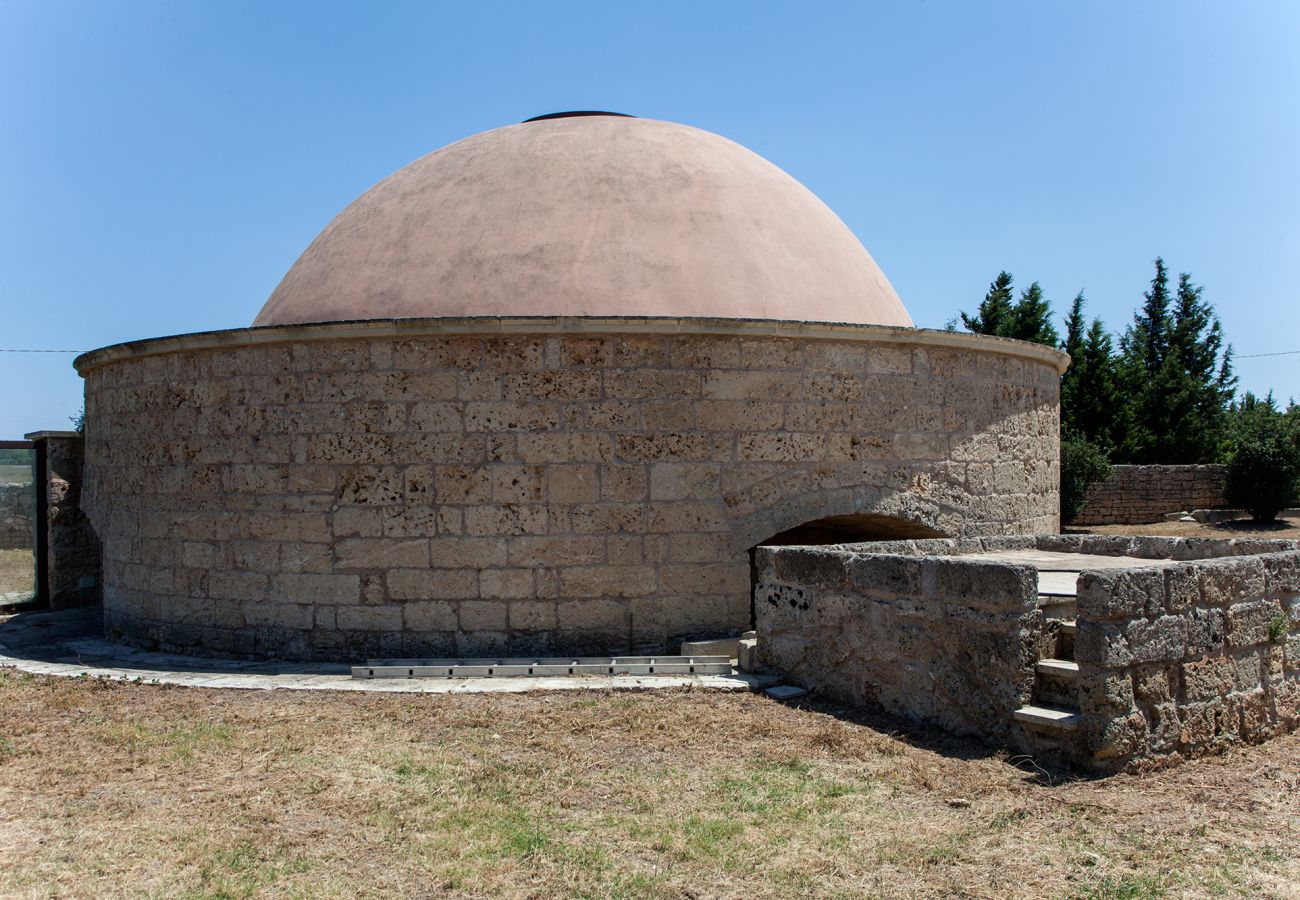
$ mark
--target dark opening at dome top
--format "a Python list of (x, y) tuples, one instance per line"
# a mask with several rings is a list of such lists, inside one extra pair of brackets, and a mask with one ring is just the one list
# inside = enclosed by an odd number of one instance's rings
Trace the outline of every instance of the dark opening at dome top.
[(556, 119), (575, 117), (608, 116), (635, 118), (633, 115), (609, 111), (591, 110), (579, 110), (577, 111), (566, 111), (547, 114), (537, 116), (524, 120), (524, 124), (533, 122)]

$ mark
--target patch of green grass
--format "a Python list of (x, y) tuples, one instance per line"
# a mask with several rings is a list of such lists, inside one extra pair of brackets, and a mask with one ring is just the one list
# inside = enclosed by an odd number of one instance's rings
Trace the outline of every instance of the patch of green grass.
[(1167, 891), (1160, 876), (1152, 874), (1126, 875), (1120, 877), (1108, 876), (1082, 893), (1082, 897), (1088, 900), (1147, 900), (1167, 896)]
[(863, 792), (862, 785), (826, 778), (815, 773), (812, 764), (805, 760), (784, 760), (761, 763), (747, 771), (722, 777), (715, 786), (715, 793), (735, 812), (776, 817), (786, 821), (803, 821), (813, 814), (824, 813), (835, 799)]
[(732, 844), (733, 839), (744, 832), (744, 825), (736, 820), (725, 817), (690, 815), (685, 818), (681, 826), (685, 855), (689, 858), (716, 858), (725, 854)]
[(125, 749), (134, 754), (161, 750), (166, 757), (188, 761), (198, 753), (227, 746), (232, 742), (233, 732), (227, 725), (205, 721), (192, 721), (167, 729), (161, 729), (143, 724), (109, 724), (102, 732), (107, 742)]
[(1001, 830), (1029, 818), (1029, 810), (1020, 807), (1019, 809), (1003, 812), (996, 815), (989, 821), (989, 828), (992, 830)]
[(1267, 626), (1268, 632), (1268, 638), (1270, 642), (1276, 645), (1281, 645), (1286, 643), (1289, 633), (1290, 624), (1288, 620), (1285, 616), (1278, 616), (1270, 621)]
[(207, 898), (242, 898), (254, 896), (286, 876), (305, 873), (311, 869), (311, 861), (301, 855), (285, 856), (258, 848), (248, 841), (241, 841), (233, 847), (216, 851), (200, 866), (198, 890), (189, 892), (188, 896)]

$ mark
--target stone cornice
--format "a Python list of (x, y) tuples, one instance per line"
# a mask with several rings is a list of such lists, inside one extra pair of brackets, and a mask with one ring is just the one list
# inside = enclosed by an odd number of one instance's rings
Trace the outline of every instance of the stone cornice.
[(418, 318), (344, 321), (208, 331), (119, 343), (81, 354), (72, 363), (82, 377), (96, 368), (124, 360), (190, 351), (362, 338), (393, 338), (459, 335), (606, 335), (623, 334), (743, 336), (897, 344), (921, 347), (950, 348), (1018, 357), (1063, 371), (1069, 364), (1069, 355), (1044, 345), (1010, 339), (943, 330), (805, 321), (705, 318), (631, 317), (467, 317), (459, 318)]

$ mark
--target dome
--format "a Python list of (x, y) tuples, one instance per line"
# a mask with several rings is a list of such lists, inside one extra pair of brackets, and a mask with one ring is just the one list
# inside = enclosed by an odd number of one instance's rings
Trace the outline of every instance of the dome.
[(474, 135), (421, 158), (370, 189), (335, 218), (296, 261), (253, 322), (254, 326), (388, 318), (490, 316), (704, 317), (799, 320), (911, 326), (910, 318), (888, 280), (847, 226), (811, 192), (775, 165), (724, 137), (680, 124), (622, 116), (590, 114), (546, 117)]

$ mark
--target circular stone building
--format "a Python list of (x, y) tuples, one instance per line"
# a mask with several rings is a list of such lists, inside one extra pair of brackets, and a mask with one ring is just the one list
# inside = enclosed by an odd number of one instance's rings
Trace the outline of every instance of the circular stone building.
[(250, 328), (153, 339), (94, 350), (75, 362), (86, 381), (86, 485), (82, 500), (103, 542), (105, 620), (109, 634), (143, 645), (193, 652), (301, 658), (663, 652), (685, 637), (736, 633), (751, 625), (749, 551), (758, 544), (1056, 531), (1058, 520), (1058, 376), (1066, 357), (1042, 345), (915, 328), (885, 276), (846, 226), (808, 190), (770, 163), (722, 137), (682, 125), (606, 114), (547, 116), (471, 137), (424, 157), (372, 188), (331, 222), (288, 272)]

